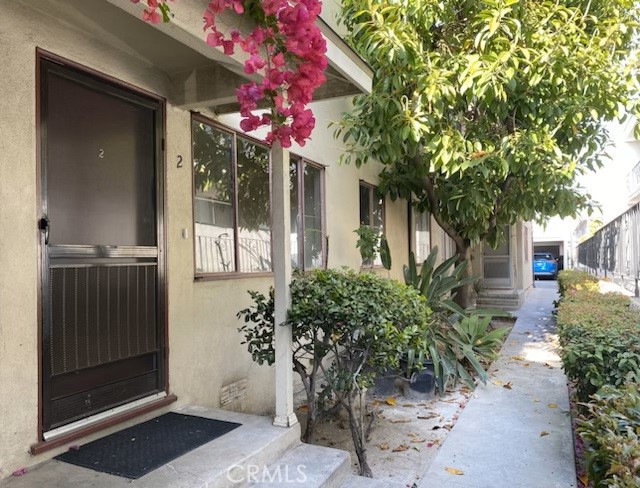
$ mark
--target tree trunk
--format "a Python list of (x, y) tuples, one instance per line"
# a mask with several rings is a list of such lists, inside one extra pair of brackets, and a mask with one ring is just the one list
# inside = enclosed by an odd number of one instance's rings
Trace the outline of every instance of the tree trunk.
[(302, 438), (303, 442), (308, 443), (312, 443), (318, 418), (316, 395), (315, 389), (316, 390), (315, 384), (316, 374), (314, 373), (309, 378), (309, 386), (306, 392), (307, 402), (307, 423)]
[[(456, 265), (466, 261), (467, 265), (462, 274), (461, 278), (466, 278), (472, 275), (471, 248), (471, 244), (468, 239), (464, 239), (462, 243), (456, 242), (456, 246), (457, 256)], [(454, 300), (458, 305), (464, 309), (475, 305), (475, 292), (473, 283), (466, 283), (457, 289), (457, 293)]]
[(318, 411), (316, 399), (316, 387), (317, 365), (313, 363), (311, 374), (308, 374), (304, 365), (294, 357), (293, 363), (295, 371), (299, 374), (305, 389), (307, 404), (307, 420), (305, 430), (302, 436), (303, 442), (311, 442), (313, 439), (315, 428), (317, 424)]
[[(360, 469), (359, 474), (366, 477), (372, 478), (373, 476), (372, 472), (368, 464), (366, 455), (365, 438), (364, 426), (362, 422), (360, 413), (356, 411), (355, 402), (357, 397), (362, 397), (357, 393), (349, 392), (346, 399), (349, 418), (349, 424), (356, 453)], [(364, 409), (364, 406), (361, 400), (360, 405), (360, 410)]]

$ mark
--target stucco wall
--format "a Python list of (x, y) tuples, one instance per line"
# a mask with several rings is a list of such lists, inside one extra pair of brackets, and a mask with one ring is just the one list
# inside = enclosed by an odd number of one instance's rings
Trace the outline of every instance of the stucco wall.
[[(163, 96), (169, 94), (169, 77), (138, 52), (90, 21), (75, 24), (75, 17), (66, 15), (64, 2), (45, 0), (39, 2), (4, 2), (0, 25), (0, 46), (2, 82), (0, 86), (0, 329), (0, 417), (4, 423), (0, 440), (0, 478), (18, 467), (32, 465), (55, 454), (63, 448), (35, 457), (27, 453), (29, 446), (37, 441), (38, 389), (38, 235), (36, 224), (39, 219), (36, 150), (36, 47), (40, 48)], [(194, 282), (191, 171), (188, 163), (191, 152), (190, 113), (172, 106), (169, 100), (166, 113), (166, 188), (169, 325), (169, 363), (170, 389), (183, 402), (218, 407), (220, 387), (242, 378), (249, 378), (248, 399), (237, 409), (266, 414), (273, 408), (273, 369), (253, 364), (237, 331), (236, 312), (249, 304), (247, 289), (266, 290), (273, 281), (269, 278), (248, 278), (203, 282)], [(326, 166), (326, 190), (327, 232), (330, 237), (329, 265), (358, 267), (360, 260), (354, 231), (359, 222), (358, 184), (360, 179), (376, 184), (379, 168), (372, 164), (359, 169), (337, 164), (340, 148), (326, 125), (348, 107), (342, 100), (316, 103), (314, 109), (318, 122), (312, 141), (294, 152)], [(391, 275), (400, 278), (407, 254), (407, 203), (386, 201), (386, 228), (394, 263)], [(179, 155), (187, 162), (179, 169), (175, 163)]]

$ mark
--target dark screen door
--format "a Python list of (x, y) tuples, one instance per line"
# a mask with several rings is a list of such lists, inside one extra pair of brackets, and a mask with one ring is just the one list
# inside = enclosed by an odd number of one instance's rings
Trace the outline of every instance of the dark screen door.
[(41, 60), (41, 83), (42, 217), (39, 223), (43, 253), (42, 408), (43, 431), (49, 430), (163, 390), (163, 343), (158, 245), (160, 241), (161, 184), (160, 151), (161, 111), (158, 102), (49, 61)]

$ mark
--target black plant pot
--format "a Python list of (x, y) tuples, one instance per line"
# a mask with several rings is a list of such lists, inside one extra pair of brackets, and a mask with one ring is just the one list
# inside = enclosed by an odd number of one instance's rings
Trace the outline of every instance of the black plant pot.
[(388, 370), (376, 377), (374, 381), (373, 391), (374, 395), (379, 396), (393, 396), (396, 392), (396, 388), (395, 384), (397, 379), (398, 379), (398, 375), (396, 371), (389, 369)]
[(413, 371), (410, 376), (406, 381), (404, 392), (404, 396), (417, 400), (424, 400), (432, 398), (434, 396), (436, 383), (435, 379), (434, 366), (432, 360), (424, 360), (422, 369)]

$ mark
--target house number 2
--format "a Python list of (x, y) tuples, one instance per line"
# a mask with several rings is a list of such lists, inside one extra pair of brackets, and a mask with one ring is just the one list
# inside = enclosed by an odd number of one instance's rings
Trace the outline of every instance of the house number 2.
[(182, 168), (183, 166), (183, 157), (180, 155), (178, 155), (177, 158), (177, 168)]
[(104, 149), (100, 149), (98, 155), (99, 159), (104, 159)]

